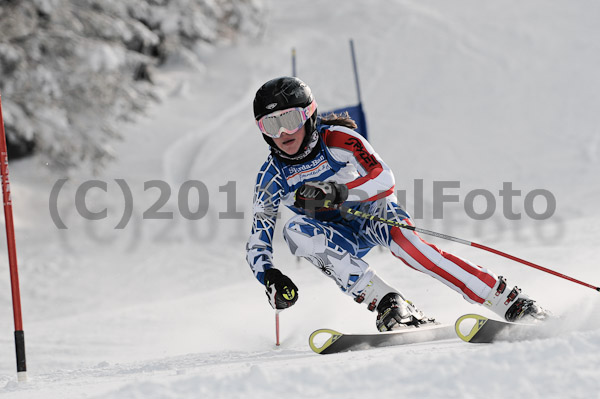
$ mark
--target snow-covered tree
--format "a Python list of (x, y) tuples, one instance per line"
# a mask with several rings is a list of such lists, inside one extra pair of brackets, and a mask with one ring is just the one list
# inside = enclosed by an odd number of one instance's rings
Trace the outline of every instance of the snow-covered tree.
[(152, 70), (175, 56), (193, 57), (196, 46), (202, 43), (214, 44), (232, 39), (239, 32), (254, 35), (261, 31), (260, 18), (261, 0), (0, 0), (0, 88), (5, 126), (10, 147), (9, 156), (13, 158), (35, 151), (44, 155), (56, 167), (72, 167), (86, 163), (96, 167), (111, 157), (111, 142), (119, 136), (117, 128), (119, 121), (133, 119), (156, 97), (152, 79)]

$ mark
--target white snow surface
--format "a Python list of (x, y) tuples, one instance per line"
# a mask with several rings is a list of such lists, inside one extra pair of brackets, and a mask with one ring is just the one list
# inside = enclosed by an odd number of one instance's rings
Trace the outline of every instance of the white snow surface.
[[(600, 76), (597, 72), (600, 61), (600, 3), (592, 0), (570, 1), (379, 0), (303, 2), (272, 0), (263, 18), (267, 28), (260, 40), (241, 40), (234, 46), (202, 50), (204, 68), (188, 69), (169, 64), (157, 77), (165, 97), (134, 125), (122, 125), (125, 140), (117, 147), (117, 161), (98, 175), (56, 175), (35, 159), (10, 164), (29, 381), (19, 384), (16, 378), (10, 286), (6, 248), (2, 244), (0, 283), (0, 396), (8, 398), (335, 398), (360, 397), (485, 398), (599, 398), (600, 386), (600, 294), (593, 290), (477, 249), (431, 238), (432, 243), (505, 276), (561, 318), (551, 333), (529, 341), (476, 346), (453, 340), (324, 356), (314, 354), (306, 344), (311, 331), (326, 327), (346, 332), (374, 332), (374, 315), (344, 295), (311, 264), (292, 258), (279, 234), (275, 246), (275, 264), (298, 284), (300, 299), (294, 307), (281, 313), (282, 345), (275, 348), (274, 313), (246, 264), (244, 246), (251, 226), (252, 190), (258, 169), (268, 153), (252, 118), (252, 100), (257, 87), (270, 78), (291, 74), (290, 49), (296, 48), (298, 75), (311, 86), (322, 110), (357, 103), (347, 40), (354, 39), (371, 143), (396, 173), (396, 190), (405, 190), (409, 212), (415, 213), (421, 205), (413, 199), (420, 178), (424, 187), (423, 217), (415, 219), (418, 225), (497, 248), (595, 285), (599, 284), (600, 202)], [(447, 324), (470, 311), (493, 316), (431, 278), (411, 270), (388, 253), (375, 249), (366, 258), (379, 274), (430, 315)], [(533, 220), (525, 211), (526, 195), (534, 190), (548, 190), (556, 198), (556, 211), (548, 220)], [(475, 221), (463, 210), (467, 194), (477, 189), (492, 192), (496, 207), (491, 219)], [(444, 219), (433, 219), (432, 204), (434, 182), (460, 181), (460, 189), (446, 189), (446, 194), (458, 195), (461, 202), (444, 205)], [(75, 198), (78, 186), (93, 179), (107, 183), (106, 190), (90, 188), (85, 204), (92, 213), (107, 209), (106, 219), (89, 221), (78, 214)], [(148, 211), (160, 198), (154, 179), (166, 182), (172, 190), (160, 212), (173, 211), (172, 217), (150, 220)], [(521, 214), (521, 220), (506, 220), (501, 194), (504, 181), (521, 191), (507, 210)], [(68, 229), (57, 229), (51, 217), (51, 192), (58, 179), (68, 178), (57, 199), (57, 209)], [(127, 207), (117, 180), (132, 189), (133, 215), (125, 227), (116, 229)], [(181, 215), (198, 210), (199, 199), (207, 214), (201, 220), (187, 220)], [(543, 214), (547, 203), (540, 196), (532, 203), (535, 211)], [(219, 213), (243, 212), (244, 219), (219, 219)], [(480, 195), (474, 202), (476, 212), (483, 213), (487, 205)]]

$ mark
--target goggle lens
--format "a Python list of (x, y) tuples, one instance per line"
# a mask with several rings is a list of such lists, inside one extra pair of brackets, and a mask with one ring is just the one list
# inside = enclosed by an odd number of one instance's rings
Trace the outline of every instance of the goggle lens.
[(263, 134), (273, 138), (279, 138), (283, 132), (290, 134), (294, 133), (299, 130), (315, 111), (317, 107), (316, 101), (313, 101), (310, 105), (305, 108), (292, 108), (275, 112), (267, 115), (259, 119), (256, 123)]

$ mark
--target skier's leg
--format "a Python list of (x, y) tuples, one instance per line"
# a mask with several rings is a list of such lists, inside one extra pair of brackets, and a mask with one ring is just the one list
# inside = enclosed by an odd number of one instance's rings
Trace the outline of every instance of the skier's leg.
[[(521, 293), (517, 286), (511, 290), (506, 290), (506, 281), (489, 270), (442, 250), (424, 240), (414, 231), (389, 226), (382, 230), (382, 223), (370, 222), (371, 228), (378, 233), (378, 240), (383, 241), (394, 255), (410, 267), (430, 275), (461, 294), (468, 302), (482, 304), (509, 321), (515, 321), (526, 315), (530, 315), (536, 318), (544, 318), (544, 312), (526, 295)], [(379, 207), (380, 214), (385, 205), (385, 213), (382, 217), (399, 221), (405, 224), (414, 225), (408, 215), (397, 205), (389, 200), (384, 204), (380, 202)]]
[(303, 215), (298, 215), (289, 220), (284, 227), (283, 235), (293, 255), (306, 258), (328, 276), (333, 279), (341, 290), (359, 303), (365, 302), (370, 311), (378, 311), (377, 327), (382, 331), (391, 329), (399, 323), (408, 324), (418, 324), (427, 321), (424, 315), (402, 297), (400, 293), (380, 278), (366, 262), (357, 256), (360, 249), (358, 236), (348, 226), (332, 223), (321, 222)]
[(357, 256), (360, 249), (358, 239), (347, 226), (319, 221), (303, 215), (298, 215), (291, 218), (284, 227), (283, 236), (293, 255), (304, 257), (329, 277), (333, 279), (342, 291), (356, 299), (367, 285), (375, 273), (366, 262)]
[[(469, 302), (482, 304), (498, 281), (497, 277), (491, 272), (470, 262), (444, 251), (425, 241), (417, 234), (411, 230), (392, 227), (390, 231), (390, 238), (389, 247), (394, 255), (402, 260), (410, 267), (430, 275), (460, 293)], [(404, 219), (403, 223), (413, 225), (411, 219)]]

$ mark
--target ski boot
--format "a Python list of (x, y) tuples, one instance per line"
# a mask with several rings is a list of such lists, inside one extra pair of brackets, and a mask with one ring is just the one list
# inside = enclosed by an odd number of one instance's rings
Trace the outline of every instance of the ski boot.
[(521, 289), (515, 286), (510, 292), (506, 292), (507, 285), (505, 277), (499, 276), (498, 281), (490, 294), (483, 304), (510, 322), (531, 322), (542, 321), (549, 317), (549, 312), (540, 307), (536, 302), (521, 292)]
[(434, 323), (435, 319), (427, 317), (410, 302), (405, 300), (400, 294), (394, 292), (390, 292), (383, 297), (377, 306), (378, 316), (377, 314), (376, 325), (377, 329), (382, 332), (387, 331), (397, 330), (410, 327), (418, 327), (423, 324)]

